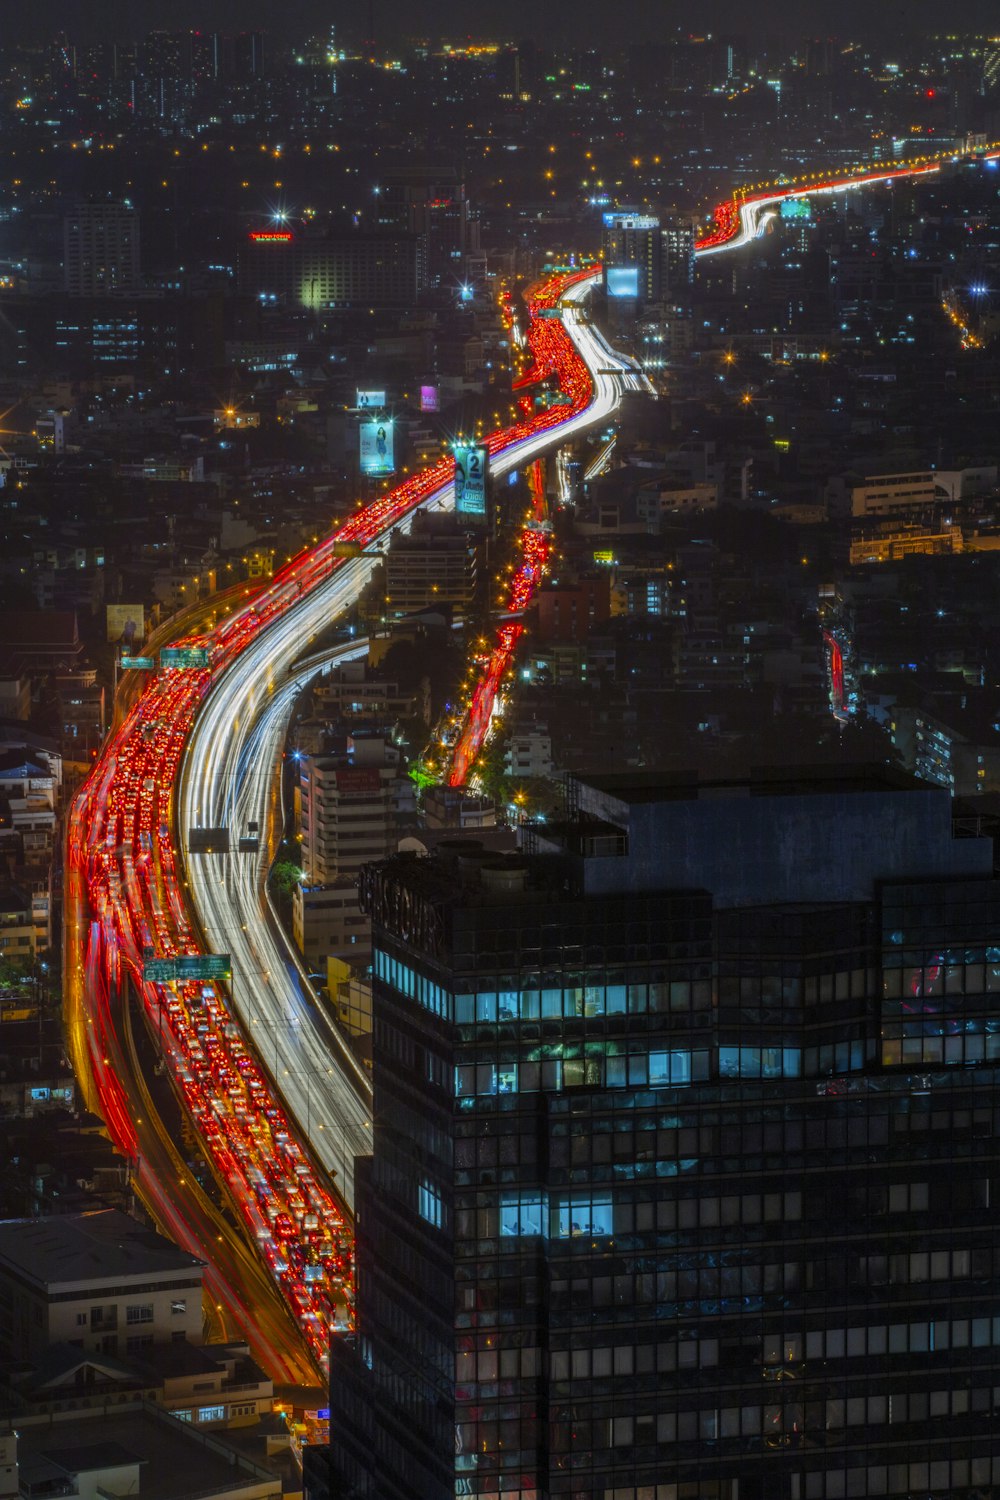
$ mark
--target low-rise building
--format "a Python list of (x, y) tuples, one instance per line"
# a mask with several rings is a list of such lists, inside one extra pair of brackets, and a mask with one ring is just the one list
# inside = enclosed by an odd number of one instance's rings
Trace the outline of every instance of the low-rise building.
[(581, 642), (610, 617), (610, 578), (607, 568), (574, 580), (560, 581), (542, 587), (536, 595), (537, 619), (537, 638), (539, 642), (560, 641)]
[(515, 778), (546, 778), (551, 776), (553, 767), (552, 752), (552, 737), (544, 723), (523, 723), (516, 726), (505, 747), (505, 768), (508, 776)]
[(34, 909), (31, 895), (18, 886), (9, 885), (0, 889), (0, 957), (30, 962), (34, 959), (37, 949), (37, 936)]
[(277, 1465), (269, 1463), (263, 1450), (253, 1458), (219, 1432), (200, 1432), (196, 1424), (179, 1421), (150, 1401), (125, 1402), (86, 1410), (76, 1409), (33, 1417), (18, 1415), (16, 1423), (16, 1460), (21, 1500), (48, 1500), (56, 1495), (65, 1500), (104, 1500), (127, 1496), (138, 1500), (272, 1500), (293, 1493)]
[(205, 1264), (116, 1209), (30, 1220), (0, 1221), (0, 1363), (31, 1357), (50, 1344), (63, 1343), (104, 1354), (133, 1353), (156, 1342), (186, 1339), (195, 1344), (202, 1341), (202, 1281)]
[(481, 544), (467, 531), (460, 529), (453, 517), (428, 517), (424, 519), (418, 515), (409, 534), (394, 532), (385, 557), (385, 591), (386, 615), (397, 618), (433, 604), (449, 605), (463, 613), (471, 607), (476, 596)]
[(356, 878), (363, 864), (385, 857), (395, 849), (400, 808), (413, 786), (403, 774), (400, 754), (381, 734), (358, 731), (349, 738), (344, 753), (304, 756), (300, 763), (299, 795), (303, 878), (293, 892), (293, 935), (301, 952), (309, 964), (321, 970), (329, 957), (338, 958), (356, 968), (366, 967), (370, 957), (370, 929), (357, 904)]
[(72, 611), (20, 609), (0, 612), (0, 672), (5, 676), (27, 676), (71, 669), (80, 663), (84, 652), (84, 646), (79, 634), (76, 614)]
[(31, 713), (31, 681), (26, 675), (16, 674), (0, 678), (0, 718), (28, 721)]
[(893, 709), (890, 724), (891, 737), (905, 768), (923, 780), (947, 788), (954, 796), (973, 796), (1000, 791), (1000, 710), (984, 711), (985, 705), (952, 694), (913, 705), (897, 703)]
[(422, 678), (416, 692), (405, 691), (394, 681), (364, 660), (344, 663), (334, 668), (315, 683), (314, 710), (317, 716), (335, 720), (362, 715), (384, 725), (390, 725), (403, 718), (419, 715), (426, 724), (430, 722), (430, 686), (428, 677)]
[(473, 793), (463, 788), (440, 784), (426, 788), (423, 794), (422, 803), (424, 820), (429, 830), (453, 829), (463, 831), (471, 831), (495, 827), (497, 820), (496, 806), (491, 798)]
[(196, 1346), (182, 1340), (155, 1344), (133, 1355), (112, 1355), (85, 1351), (68, 1344), (54, 1344), (34, 1358), (0, 1376), (0, 1409), (18, 1417), (96, 1408), (131, 1399), (152, 1402), (181, 1421), (202, 1429), (252, 1426), (273, 1411), (273, 1382), (251, 1358), (246, 1344)]
[(718, 508), (719, 486), (712, 483), (701, 483), (687, 486), (664, 486), (659, 484), (644, 486), (636, 496), (636, 514), (652, 528), (658, 527), (663, 518), (699, 514)]

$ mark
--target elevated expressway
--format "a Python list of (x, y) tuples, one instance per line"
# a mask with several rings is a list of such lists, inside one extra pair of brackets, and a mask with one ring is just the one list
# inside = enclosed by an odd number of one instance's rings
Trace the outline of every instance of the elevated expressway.
[[(348, 1050), (311, 1003), (307, 979), (267, 903), (265, 881), (271, 841), (264, 838), (260, 852), (191, 857), (184, 860), (185, 887), (200, 935), (209, 948), (233, 954), (231, 1005), (313, 1158), (333, 1175), (339, 1200), (349, 1214), (353, 1204), (353, 1158), (368, 1149), (370, 1099), (367, 1081)], [(353, 603), (369, 578), (389, 530), (412, 524), (413, 505), (368, 528), (361, 554), (321, 579), (311, 576), (298, 599), (284, 604), (207, 683), (180, 756), (174, 837), (182, 856), (194, 829), (227, 825), (233, 850), (249, 822), (270, 829), (281, 748), (296, 694), (327, 662), (361, 652), (364, 643), (343, 646), (323, 657), (297, 664), (310, 643)], [(540, 429), (493, 434), (489, 440), (492, 472), (500, 476), (612, 415), (624, 391), (648, 388), (636, 364), (616, 354), (583, 319), (579, 305), (598, 273), (560, 285), (544, 309), (533, 307), (528, 333), (537, 370), (559, 375), (558, 360), (547, 347), (542, 319), (557, 316), (589, 376), (585, 399), (577, 389), (565, 417)], [(817, 181), (735, 198), (716, 210), (714, 227), (695, 247), (699, 257), (736, 249), (760, 236), (784, 199), (836, 192), (940, 170), (940, 162), (928, 161), (830, 181)], [(441, 471), (440, 482), (424, 490), (418, 505), (445, 508), (454, 503), (450, 477)]]
[[(262, 921), (265, 854), (188, 854), (192, 830), (227, 825), (234, 845), (251, 820), (267, 829), (281, 744), (295, 695), (327, 658), (295, 663), (365, 585), (389, 530), (409, 524), (416, 507), (452, 505), (451, 465), (444, 460), (369, 505), (211, 628), (176, 643), (187, 653), (175, 669), (123, 684), (122, 711), (92, 773), (73, 803), (68, 828), (65, 951), (67, 1034), (84, 1099), (103, 1115), (112, 1139), (132, 1161), (137, 1189), (158, 1224), (193, 1253), (205, 1258), (218, 1323), (248, 1333), (258, 1358), (280, 1379), (310, 1379), (324, 1364), (329, 1329), (350, 1321), (351, 1246), (346, 1221), (353, 1203), (353, 1154), (367, 1148), (367, 1081), (306, 999), (303, 977), (272, 916)], [(578, 306), (600, 272), (596, 270), (556, 277), (537, 290), (527, 340), (569, 400), (487, 438), (495, 474), (524, 465), (583, 429), (608, 420), (625, 390), (641, 382), (632, 362), (618, 358), (579, 315)], [(147, 1084), (152, 1071), (168, 1076), (225, 1198), (221, 1209), (199, 1189)], [(207, 950), (232, 954), (234, 986), (163, 975)], [(131, 995), (152, 1025), (156, 1070), (131, 1042)]]
[(697, 257), (709, 256), (738, 249), (761, 237), (786, 201), (823, 196), (835, 196), (860, 189), (933, 174), (962, 161), (978, 161), (996, 163), (1000, 156), (1000, 146), (996, 142), (959, 152), (951, 149), (943, 153), (834, 176), (807, 176), (790, 183), (758, 191), (738, 191), (715, 208), (711, 225), (706, 233), (694, 246)]
[[(297, 955), (268, 906), (265, 887), (270, 842), (262, 837), (259, 855), (235, 853), (238, 832), (253, 821), (266, 830), (287, 726), (296, 694), (328, 664), (365, 654), (367, 641), (332, 648), (326, 658), (295, 665), (305, 646), (355, 602), (379, 558), (385, 534), (366, 548), (364, 556), (347, 561), (330, 582), (291, 609), (236, 659), (205, 696), (188, 741), (177, 800), (178, 839), (183, 851), (193, 828), (226, 825), (231, 829), (231, 853), (186, 859), (189, 896), (209, 949), (231, 952), (233, 963), (232, 1005), (255, 1043), (258, 1055), (323, 1168), (334, 1174), (338, 1193), (348, 1208), (353, 1206), (353, 1157), (369, 1150), (370, 1088), (366, 1077), (336, 1031), (318, 1014)], [(580, 304), (593, 285), (593, 276), (570, 287), (562, 297), (564, 326), (587, 367), (594, 385), (593, 401), (558, 427), (520, 439), (491, 456), (491, 472), (500, 478), (588, 428), (609, 420), (624, 390), (643, 389), (643, 378), (630, 360), (617, 354), (580, 314)], [(450, 478), (424, 500), (426, 508), (447, 509), (455, 502)], [(412, 512), (395, 524), (401, 530), (412, 525)]]

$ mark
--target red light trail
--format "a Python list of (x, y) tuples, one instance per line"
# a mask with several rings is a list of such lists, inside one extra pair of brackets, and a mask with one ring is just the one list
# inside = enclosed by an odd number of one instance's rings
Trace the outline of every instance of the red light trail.
[[(709, 231), (695, 242), (695, 251), (701, 253), (724, 247), (739, 236), (744, 226), (743, 207), (758, 204), (764, 205), (817, 194), (828, 194), (937, 172), (948, 162), (956, 158), (953, 151), (936, 158), (923, 158), (911, 165), (893, 166), (885, 170), (870, 170), (839, 178), (819, 178), (809, 185), (798, 184), (785, 188), (747, 192), (738, 189), (732, 197), (715, 206)], [(985, 150), (974, 152), (974, 160), (995, 160), (1000, 154), (1000, 148), (992, 145)]]
[[(304, 550), (278, 573), (260, 596), (212, 629), (174, 644), (207, 649), (209, 667), (164, 671), (149, 682), (118, 730), (111, 736), (73, 805), (68, 836), (68, 869), (86, 894), (91, 920), (77, 936), (87, 1022), (77, 1060), (87, 1064), (107, 1127), (116, 1146), (134, 1162), (139, 1154), (132, 1105), (110, 1061), (120, 1049), (110, 998), (131, 979), (162, 1049), (163, 1063), (199, 1135), (201, 1146), (283, 1294), (316, 1365), (324, 1366), (339, 1296), (351, 1302), (352, 1238), (345, 1213), (317, 1177), (309, 1156), (233, 1015), (224, 989), (192, 982), (173, 988), (142, 980), (144, 961), (202, 951), (185, 903), (172, 826), (172, 801), (188, 736), (208, 686), (261, 631), (344, 564), (336, 549), (346, 543), (367, 545), (450, 481), (453, 461), (444, 459), (365, 507), (315, 548)], [(557, 377), (571, 404), (547, 409), (489, 435), (486, 443), (491, 455), (567, 421), (586, 407), (594, 394), (589, 372), (558, 319), (538, 319), (570, 286), (594, 274), (591, 268), (550, 278), (532, 290), (528, 336), (535, 362)], [(549, 543), (540, 533), (533, 533), (511, 593), (512, 608), (523, 608), (540, 575)], [(142, 1174), (136, 1175), (171, 1234), (195, 1253), (203, 1253), (183, 1219)], [(236, 1297), (229, 1296), (232, 1311), (247, 1316)]]

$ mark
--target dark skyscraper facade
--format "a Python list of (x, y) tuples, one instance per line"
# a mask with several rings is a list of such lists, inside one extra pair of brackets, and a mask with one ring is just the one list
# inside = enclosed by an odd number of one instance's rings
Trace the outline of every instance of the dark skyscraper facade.
[(362, 896), (375, 924), (374, 1155), (358, 1180), (358, 1339), (333, 1351), (332, 1493), (392, 1500), (497, 1495), (526, 1500), (819, 1500), (823, 1496), (987, 1493), (1000, 1479), (993, 1415), (1000, 1393), (994, 1194), (1000, 1189), (1000, 894), (989, 840), (953, 837), (947, 793), (864, 775), (847, 779), (667, 786), (622, 777), (575, 784), (576, 814), (564, 827), (538, 829), (515, 865), (460, 847), (368, 868)]

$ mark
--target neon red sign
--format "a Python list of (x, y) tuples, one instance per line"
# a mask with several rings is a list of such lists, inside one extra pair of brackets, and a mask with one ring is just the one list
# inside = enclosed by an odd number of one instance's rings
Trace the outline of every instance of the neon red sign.
[(251, 231), (250, 236), (251, 241), (256, 243), (265, 242), (281, 242), (286, 243), (291, 241), (293, 237), (292, 233), (288, 231)]

